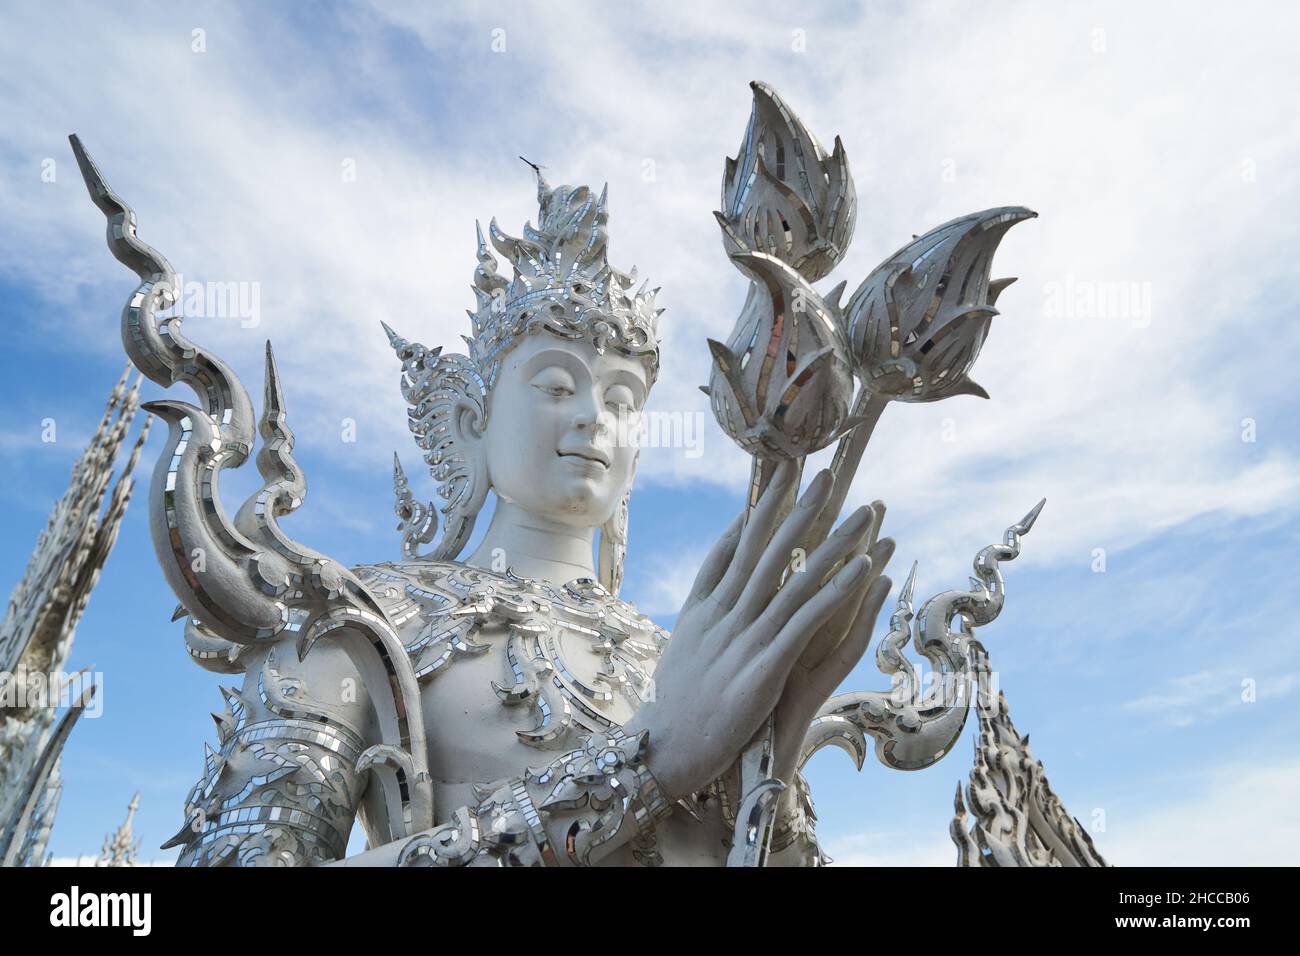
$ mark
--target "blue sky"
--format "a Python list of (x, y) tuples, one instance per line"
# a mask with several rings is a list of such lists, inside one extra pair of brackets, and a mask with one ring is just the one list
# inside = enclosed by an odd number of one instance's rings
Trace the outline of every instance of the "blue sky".
[[(993, 397), (888, 409), (849, 501), (887, 500), (898, 578), (920, 559), (919, 597), (964, 583), (971, 556), (1044, 495), (1049, 504), (1008, 575), (1007, 610), (982, 636), (1022, 729), (1067, 807), (1086, 823), (1105, 813), (1094, 840), (1113, 863), (1289, 863), (1300, 846), (1300, 659), (1293, 608), (1300, 460), (1292, 391), (1299, 354), (1295, 209), (1300, 198), (1300, 138), (1277, 92), (1297, 86), (1284, 9), (1243, 4), (1229, 14), (1180, 5), (1072, 4), (1068, 10), (1028, 4), (837, 4), (797, 13), (780, 4), (688, 6), (374, 5), (134, 5), (125, 13), (87, 5), (7, 4), (0, 39), (0, 311), (6, 331), (0, 409), (0, 582), (15, 582), (122, 365), (117, 318), (134, 278), (110, 257), (65, 140), (75, 130), (139, 216), (140, 232), (189, 279), (258, 284), (258, 325), (194, 317), (185, 330), (223, 354), (258, 394), (263, 339), (274, 341), (310, 496), (286, 526), (297, 538), (350, 564), (397, 557), (388, 462), (399, 449), (419, 495), (431, 495), (405, 427), (395, 365), (378, 320), (428, 344), (456, 345), (471, 298), (473, 219), (496, 217), (509, 232), (536, 213), (523, 155), (546, 166), (552, 182), (610, 182), (612, 258), (662, 284), (664, 368), (651, 408), (707, 416), (702, 455), (646, 448), (633, 501), (626, 595), (668, 627), (699, 558), (739, 507), (747, 462), (714, 425), (696, 386), (707, 380), (706, 337), (725, 338), (743, 299), (744, 282), (725, 261), (712, 219), (724, 156), (735, 154), (749, 111), (748, 79), (772, 82), (825, 143), (842, 136), (859, 189), (854, 247), (830, 280), (853, 284), (910, 236), (975, 208), (1024, 203), (1041, 214), (1007, 236), (994, 275), (1018, 275), (973, 375)], [(104, 714), (79, 726), (64, 758), (65, 798), (50, 846), (59, 857), (95, 852), (138, 787), (145, 857), (175, 831), (219, 702), (217, 678), (188, 663), (147, 533), (144, 486), (164, 436), (152, 434), (121, 537), (80, 628), (71, 663), (103, 673)], [(954, 785), (969, 771), (970, 735), (939, 767), (909, 775), (823, 753), (811, 766), (822, 837), (837, 860), (881, 865), (952, 862), (946, 830)], [(1133, 309), (1107, 314), (1089, 294), (1133, 289)], [(845, 689), (886, 686), (867, 659)], [(251, 470), (225, 483), (228, 505), (254, 487)], [(58, 442), (39, 441), (45, 417), (58, 421)], [(340, 441), (342, 419), (356, 420), (357, 442)]]

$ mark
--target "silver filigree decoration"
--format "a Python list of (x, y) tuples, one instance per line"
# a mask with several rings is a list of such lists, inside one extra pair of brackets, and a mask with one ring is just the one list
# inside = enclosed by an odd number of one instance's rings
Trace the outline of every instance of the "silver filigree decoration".
[[(654, 694), (653, 673), (669, 635), (594, 579), (575, 579), (562, 586), (449, 562), (423, 562), (419, 566), (383, 565), (358, 568), (355, 572), (379, 595), (387, 613), (404, 621), (417, 614), (422, 624), (405, 648), (421, 683), (446, 673), (457, 660), (489, 653), (495, 645), (475, 638), (485, 630), (505, 632), (506, 639), (500, 643), (503, 677), (492, 686), (502, 705), (527, 713), (529, 725), (515, 732), (523, 743), (546, 750), (570, 746), (575, 734), (606, 730), (612, 726), (611, 705), (620, 697), (634, 709)], [(561, 635), (579, 636), (599, 662), (595, 679), (583, 679), (567, 661)]]
[(470, 313), (473, 334), (465, 339), (471, 356), (489, 390), (493, 384), (502, 356), (523, 336), (543, 329), (565, 338), (592, 339), (598, 351), (608, 348), (645, 359), (652, 383), (658, 364), (656, 292), (646, 290), (647, 282), (635, 290), (636, 270), (626, 274), (610, 265), (607, 258), (607, 189), (603, 189), (597, 198), (587, 186), (551, 188), (536, 167), (539, 208), (538, 227), (526, 223), (520, 239), (505, 234), (493, 219), (488, 227), (491, 243), (513, 268), (513, 278), (508, 281), (497, 274), (497, 262), (484, 242), (481, 228), (476, 227), (478, 264), (473, 283), (478, 308)]
[(402, 364), (401, 391), (408, 405), (408, 425), (438, 486), (438, 495), (446, 501), (440, 508), (446, 519), (443, 535), (430, 557), (437, 561), (457, 558), (470, 537), (479, 511), (485, 502), (488, 489), (485, 470), (477, 455), (465, 445), (461, 427), (471, 427), (480, 433), (486, 426), (486, 387), (476, 366), (467, 356), (451, 353), (443, 354), (441, 348), (427, 349), (419, 343), (407, 341), (383, 322), (390, 343)]
[(419, 501), (415, 499), (397, 453), (394, 452), (393, 463), (394, 467), (393, 476), (395, 496), (394, 510), (399, 520), (397, 530), (401, 536), (401, 550), (404, 559), (414, 561), (423, 560), (429, 556), (420, 554), (420, 546), (431, 542), (437, 531), (437, 517), (432, 503)]
[[(542, 769), (530, 769), (520, 778), (475, 788), (478, 806), (457, 808), (451, 822), (410, 840), (401, 851), (397, 866), (521, 866), (556, 865), (559, 852), (573, 865), (589, 865), (600, 847), (614, 838), (629, 823), (636, 831), (629, 835), (646, 865), (653, 865), (658, 856), (654, 838), (654, 824), (673, 810), (643, 762), (649, 737), (644, 732), (633, 737), (616, 728), (583, 736), (578, 748), (567, 752)], [(546, 824), (562, 816), (563, 847), (553, 847)]]
[(1000, 692), (994, 696), (990, 688), (991, 669), (987, 653), (977, 640), (972, 643), (973, 668), (978, 680), (977, 709), (980, 731), (975, 747), (975, 763), (969, 777), (967, 796), (974, 819), (969, 827), (960, 783), (956, 789), (954, 818), (949, 831), (958, 849), (958, 866), (991, 867), (1107, 866), (1083, 825), (1067, 811), (1048, 783), (1042, 763), (1033, 757), (1027, 737), (1021, 737), (1011, 721), (1005, 695)]
[[(895, 676), (891, 691), (846, 693), (830, 698), (814, 720), (805, 739), (800, 766), (825, 745), (836, 745), (847, 752), (860, 770), (866, 757), (868, 737), (874, 739), (876, 757), (886, 765), (899, 770), (917, 770), (933, 765), (950, 751), (959, 737), (969, 711), (973, 676), (970, 656), (974, 627), (990, 624), (1001, 611), (1005, 595), (1000, 563), (1014, 559), (1020, 552), (1020, 536), (1030, 531), (1046, 501), (1040, 501), (1023, 519), (1006, 530), (1003, 542), (983, 548), (976, 557), (970, 591), (947, 591), (928, 599), (914, 623), (911, 603), (915, 579), (915, 567), (900, 593), (890, 630), (877, 650), (877, 661), (883, 672)], [(926, 692), (918, 686), (912, 669), (899, 650), (909, 637), (937, 672), (933, 686)]]

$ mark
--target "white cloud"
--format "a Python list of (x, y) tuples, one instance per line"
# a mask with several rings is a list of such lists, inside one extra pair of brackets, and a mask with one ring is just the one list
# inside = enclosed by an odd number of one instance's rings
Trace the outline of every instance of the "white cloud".
[[(1108, 812), (1106, 832), (1092, 834), (1100, 852), (1113, 866), (1289, 866), (1300, 852), (1300, 760), (1291, 757), (1268, 764), (1238, 762), (1188, 774), (1159, 791), (1161, 798), (1143, 803), (1131, 798), (1124, 800), (1124, 809)], [(825, 848), (838, 865), (877, 867), (916, 866), (955, 866), (957, 852), (951, 842), (934, 834), (936, 827), (848, 834), (824, 839)]]
[(1169, 678), (1158, 691), (1126, 701), (1121, 705), (1124, 709), (1152, 717), (1170, 727), (1181, 728), (1233, 714), (1240, 714), (1243, 709), (1288, 696), (1300, 688), (1300, 674), (1292, 672), (1258, 674), (1255, 669), (1239, 667), (1201, 671)]
[[(211, 16), (205, 54), (191, 53), (188, 30), (164, 16), (136, 22), (85, 8), (74, 31), (31, 8), (7, 34), (6, 193), (11, 197), (5, 271), (67, 303), (75, 282), (131, 284), (108, 255), (60, 134), (78, 128), (114, 184), (138, 207), (142, 233), (189, 276), (261, 282), (263, 326), (194, 321), (188, 330), (226, 352), (257, 389), (261, 337), (276, 340), (292, 416), (304, 442), (364, 472), (383, 468), (390, 447), (409, 454), (393, 361), (377, 329), (381, 317), (409, 336), (452, 345), (462, 330), (473, 218), (497, 215), (509, 230), (534, 211), (518, 151), (544, 160), (553, 180), (610, 180), (614, 258), (663, 282), (665, 371), (654, 400), (661, 409), (704, 410), (705, 336), (725, 337), (744, 287), (725, 262), (711, 217), (723, 155), (736, 149), (748, 112), (747, 78), (773, 81), (825, 140), (840, 132), (857, 174), (861, 208), (854, 250), (834, 277), (855, 280), (910, 235), (972, 208), (1023, 201), (1043, 215), (1009, 234), (995, 271), (1024, 277), (1008, 294), (975, 375), (994, 396), (889, 410), (850, 503), (885, 497), (906, 556), (945, 581), (1043, 494), (1051, 500), (1026, 561), (1082, 561), (1093, 547), (1124, 548), (1207, 511), (1246, 514), (1294, 506), (1300, 472), (1265, 399), (1297, 337), (1293, 324), (1242, 332), (1271, 301), (1251, 297), (1270, 282), (1293, 278), (1293, 259), (1275, 255), (1296, 233), (1290, 219), (1267, 214), (1298, 198), (1300, 132), (1276, 123), (1267, 91), (1287, 88), (1291, 67), (1277, 15), (1219, 22), (1215, 57), (1203, 56), (1200, 17), (1120, 4), (1067, 13), (1007, 5), (995, 16), (953, 17), (945, 4), (790, 19), (780, 4), (738, 17), (701, 4), (670, 17), (612, 11), (554, 19), (549, 11), (379, 3), (341, 25), (375, 95), (387, 95), (388, 117), (344, 109), (319, 117), (325, 98), (312, 92), (341, 80), (295, 41), (271, 61), (256, 16)], [(446, 103), (448, 132), (430, 155), (408, 90), (379, 66), (376, 18), (412, 32), (426, 44), (432, 71), (471, 84), (471, 102)], [(1051, 292), (1067, 283), (1149, 283), (1151, 323), (1048, 316)], [(740, 492), (746, 460), (713, 428), (703, 458), (653, 448), (643, 455), (642, 480), (722, 482)], [(72, 317), (71, 332), (112, 349), (114, 318)], [(35, 174), (42, 156), (59, 158), (61, 186), (40, 185)], [(363, 424), (357, 445), (338, 442), (338, 422), (352, 416)], [(451, 117), (478, 97), (484, 110), (479, 127)], [(1241, 418), (1259, 416), (1257, 445), (1239, 441)], [(808, 53), (789, 51), (793, 27), (807, 31)], [(81, 63), (93, 81), (69, 82), (64, 63)], [(357, 160), (357, 182), (339, 182), (343, 159)], [(506, 29), (507, 53), (490, 51), (494, 27)], [(941, 441), (945, 418), (954, 421), (956, 441)], [(955, 163), (955, 181), (940, 178), (944, 161)], [(284, 83), (286, 62), (301, 79)], [(1265, 335), (1273, 349), (1246, 344)]]
[(662, 554), (649, 558), (653, 563), (647, 582), (626, 595), (642, 612), (650, 616), (675, 615), (680, 609), (689, 595), (699, 568), (707, 553), (705, 549), (693, 549), (684, 553)]
[(1098, 845), (1110, 863), (1122, 866), (1293, 866), (1300, 849), (1300, 759), (1279, 757), (1273, 763), (1242, 763), (1220, 766), (1202, 773), (1180, 789), (1168, 791), (1173, 799), (1148, 806), (1130, 816), (1109, 814), (1107, 832), (1097, 837)]

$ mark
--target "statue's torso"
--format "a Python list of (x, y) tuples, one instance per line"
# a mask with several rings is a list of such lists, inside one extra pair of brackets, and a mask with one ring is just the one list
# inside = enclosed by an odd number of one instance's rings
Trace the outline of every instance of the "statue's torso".
[[(410, 562), (366, 566), (355, 570), (395, 623), (419, 679), (438, 823), (448, 822), (456, 807), (477, 803), (473, 787), (521, 775), (526, 768), (542, 766), (578, 744), (579, 735), (626, 723), (641, 702), (653, 695), (653, 673), (669, 634), (595, 582), (583, 579), (559, 586), (449, 562)], [(706, 808), (697, 821), (681, 809), (659, 827), (658, 851), (669, 864), (722, 864), (729, 832), (716, 806)], [(606, 861), (615, 865), (634, 863), (630, 847), (623, 847)]]

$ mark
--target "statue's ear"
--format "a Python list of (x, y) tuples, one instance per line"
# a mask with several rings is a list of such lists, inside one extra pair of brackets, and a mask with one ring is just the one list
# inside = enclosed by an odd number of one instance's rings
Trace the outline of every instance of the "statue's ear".
[(475, 454), (480, 454), (486, 431), (485, 413), (486, 409), (486, 400), (476, 402), (465, 402), (458, 407), (451, 424), (457, 441), (463, 443), (467, 450), (473, 449)]

